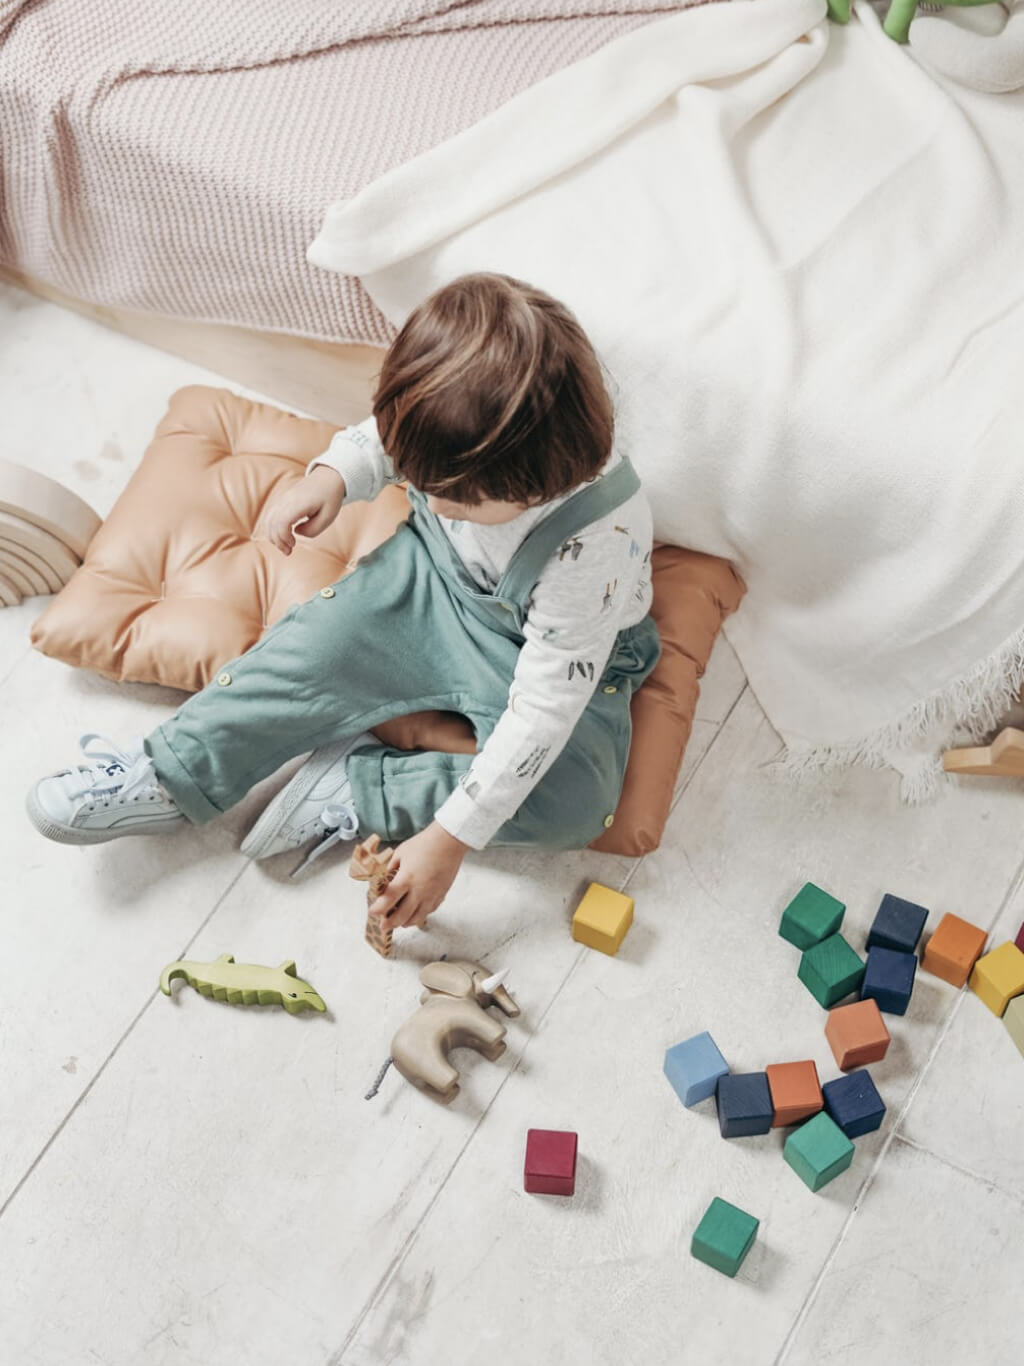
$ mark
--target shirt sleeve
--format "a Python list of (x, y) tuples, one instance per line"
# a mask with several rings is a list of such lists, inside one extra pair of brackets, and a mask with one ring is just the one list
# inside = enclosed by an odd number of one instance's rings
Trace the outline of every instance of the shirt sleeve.
[(344, 502), (371, 501), (376, 498), (385, 485), (401, 482), (400, 477), (396, 475), (392, 461), (379, 440), (375, 418), (371, 416), (358, 425), (346, 427), (334, 435), (327, 450), (310, 462), (306, 474), (319, 465), (327, 465), (337, 471), (345, 481), (346, 491)]
[(436, 812), (436, 819), (451, 834), (476, 850), (484, 847), (507, 819), (512, 816), (561, 753), (602, 677), (627, 610), (636, 608), (639, 561), (631, 549), (638, 541), (604, 520), (573, 538), (570, 551), (550, 560), (533, 591), (524, 628), (525, 642), (521, 648), (505, 711), (458, 786)]

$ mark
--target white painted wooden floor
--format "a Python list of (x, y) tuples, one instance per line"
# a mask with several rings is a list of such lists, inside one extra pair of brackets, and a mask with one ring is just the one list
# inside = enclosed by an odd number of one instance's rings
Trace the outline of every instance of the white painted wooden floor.
[[(430, 936), (404, 936), (395, 961), (379, 961), (361, 941), (363, 892), (334, 860), (293, 885), (280, 867), (249, 866), (236, 847), (274, 783), (219, 823), (176, 836), (73, 850), (44, 842), (23, 817), (23, 791), (41, 774), (72, 761), (80, 733), (142, 734), (168, 713), (178, 695), (79, 674), (30, 650), (27, 632), (42, 602), (0, 612), (2, 943), (0, 947), (0, 1362), (29, 1366), (208, 1366), (216, 1360), (319, 1366), (475, 1366), (487, 1352), (508, 1365), (668, 1363), (1019, 1363), (1019, 1291), (1024, 1179), (1024, 1057), (976, 998), (922, 974), (907, 1018), (892, 1020), (893, 1047), (874, 1073), (889, 1110), (881, 1131), (859, 1141), (852, 1169), (814, 1196), (781, 1160), (782, 1136), (722, 1141), (710, 1102), (686, 1112), (661, 1073), (664, 1048), (708, 1028), (738, 1072), (810, 1055), (826, 1078), (836, 1075), (819, 1008), (795, 977), (797, 953), (775, 933), (782, 905), (809, 878), (847, 900), (846, 931), (858, 950), (884, 890), (969, 917), (1005, 940), (1024, 919), (1021, 787), (993, 780), (966, 782), (926, 809), (902, 808), (893, 774), (856, 771), (791, 786), (764, 767), (779, 745), (724, 640), (716, 647), (663, 849), (639, 862), (584, 853), (544, 857), (504, 851), (472, 859)], [(107, 512), (176, 387), (211, 376), (11, 290), (0, 290), (0, 453), (59, 477)], [(418, 1001), (417, 964), (445, 952), (509, 968), (523, 1012), (497, 1065), (462, 1052), (463, 1092), (449, 1110), (431, 1104), (391, 1071), (373, 1103), (363, 1100), (396, 1028)], [(226, 950), (253, 962), (294, 958), (331, 1007), (326, 1018), (218, 1005), (182, 987), (172, 1003), (155, 990), (160, 968), (181, 955), (209, 959)], [(716, 1193), (760, 1218), (759, 1238), (735, 1282), (690, 1259), (689, 1234)], [(630, 891), (637, 921), (615, 960), (580, 947), (569, 936), (571, 910), (590, 879)], [(578, 1130), (581, 1170), (574, 1200), (523, 1194), (524, 1133), (529, 1126)]]

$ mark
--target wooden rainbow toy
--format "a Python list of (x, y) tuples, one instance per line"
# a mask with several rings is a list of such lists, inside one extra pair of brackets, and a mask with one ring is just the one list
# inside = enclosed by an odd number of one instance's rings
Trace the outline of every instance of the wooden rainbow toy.
[(101, 524), (101, 519), (88, 504), (62, 485), (22, 465), (0, 459), (0, 607), (18, 605), (24, 597), (58, 592), (82, 562), (89, 543)]

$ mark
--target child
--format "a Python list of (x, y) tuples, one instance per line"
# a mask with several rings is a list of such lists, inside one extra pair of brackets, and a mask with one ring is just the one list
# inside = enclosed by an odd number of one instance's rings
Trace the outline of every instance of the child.
[[(241, 848), (257, 859), (312, 842), (311, 858), (340, 839), (375, 833), (397, 844), (390, 887), (371, 908), (394, 925), (423, 925), (450, 888), (467, 851), (491, 844), (582, 848), (612, 822), (630, 746), (630, 696), (652, 670), (660, 649), (650, 610), (651, 514), (629, 460), (613, 449), (613, 409), (598, 360), (574, 315), (545, 292), (505, 275), (476, 272), (441, 288), (413, 311), (385, 355), (369, 419), (341, 431), (306, 473), (267, 506), (264, 531), (281, 553), (291, 553), (295, 533), (314, 538), (329, 526), (345, 502), (374, 498), (387, 482), (409, 482), (410, 520), (350, 574), (296, 606), (141, 744), (95, 749), (99, 736), (82, 737), (86, 760), (36, 783), (26, 801), (35, 828), (56, 841), (84, 844), (205, 823), (296, 754), (314, 752), (261, 816)], [(367, 733), (387, 719), (428, 708), (460, 712), (471, 720), (477, 740), (477, 755), (392, 750)]]

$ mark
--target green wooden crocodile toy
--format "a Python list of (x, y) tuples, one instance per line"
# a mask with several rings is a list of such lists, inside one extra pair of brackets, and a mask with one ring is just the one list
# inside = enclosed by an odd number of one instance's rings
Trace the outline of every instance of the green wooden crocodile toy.
[[(909, 42), (909, 31), (918, 6), (918, 0), (891, 0), (882, 27), (889, 37), (902, 44)], [(829, 16), (835, 21), (844, 24), (849, 21), (851, 14), (851, 0), (827, 0)], [(936, 8), (945, 5), (957, 7), (971, 7), (994, 2), (994, 0), (931, 0)]]
[(305, 1008), (325, 1012), (326, 1004), (308, 982), (298, 977), (294, 960), (286, 960), (278, 967), (235, 962), (231, 954), (223, 954), (211, 963), (181, 960), (168, 965), (161, 974), (159, 985), (164, 994), (171, 996), (170, 982), (181, 977), (202, 995), (233, 1004), (281, 1004), (288, 1013), (296, 1013)]

